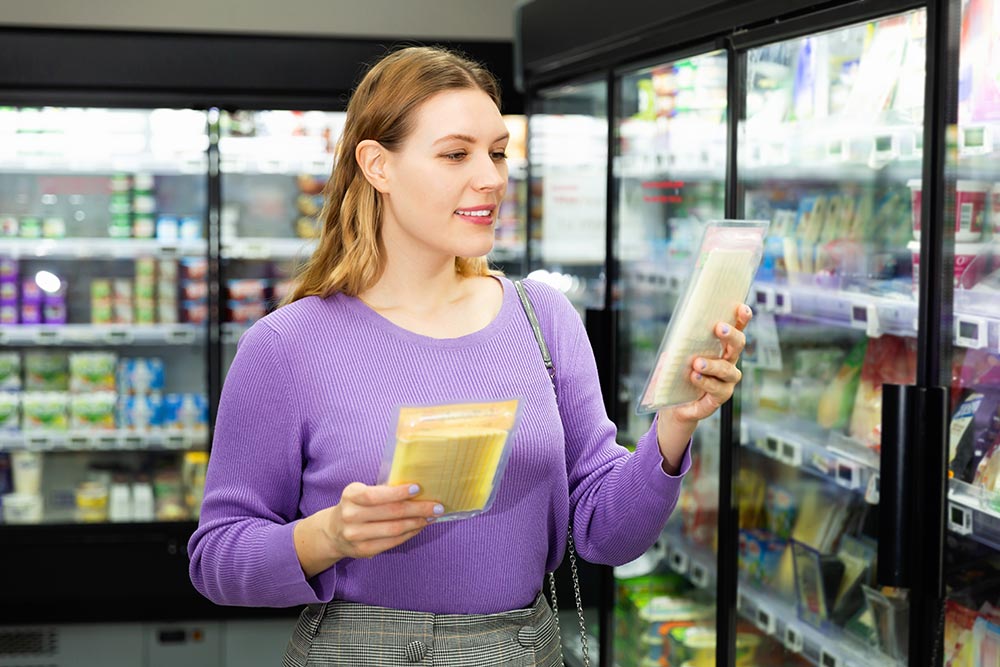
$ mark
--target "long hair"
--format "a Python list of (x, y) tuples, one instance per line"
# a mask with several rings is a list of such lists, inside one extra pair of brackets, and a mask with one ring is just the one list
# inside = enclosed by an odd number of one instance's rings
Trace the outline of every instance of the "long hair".
[[(384, 271), (386, 258), (380, 239), (383, 208), (382, 195), (367, 181), (357, 163), (355, 153), (358, 144), (365, 139), (375, 140), (390, 151), (396, 150), (412, 131), (415, 111), (421, 103), (439, 92), (457, 89), (479, 89), (486, 93), (500, 109), (499, 85), (493, 75), (480, 65), (456, 53), (436, 47), (407, 47), (386, 55), (368, 71), (351, 96), (342, 136), (338, 142), (332, 174), (324, 188), (324, 204), (320, 217), (322, 225), (318, 248), (298, 272), (292, 289), (281, 305), (312, 295), (324, 297), (339, 291), (353, 297), (374, 285)], [(465, 276), (491, 275), (486, 258), (455, 258), (456, 273)]]

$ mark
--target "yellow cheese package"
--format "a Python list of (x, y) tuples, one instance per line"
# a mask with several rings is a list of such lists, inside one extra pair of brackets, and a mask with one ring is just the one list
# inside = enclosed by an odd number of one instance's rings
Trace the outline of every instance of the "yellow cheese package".
[(517, 398), (498, 401), (414, 407), (402, 406), (396, 410), (396, 427), (388, 440), (379, 475), (379, 484), (397, 485), (418, 484), (422, 490), (415, 498), (436, 501), (443, 505), (445, 512), (437, 521), (467, 518), (486, 512), (491, 506), (508, 460), (513, 436), (520, 414), (520, 402)]
[(737, 310), (747, 296), (762, 256), (764, 239), (769, 223), (765, 221), (726, 221), (711, 221), (705, 226), (695, 267), (664, 333), (656, 363), (650, 374), (637, 406), (637, 414), (649, 413), (664, 407), (696, 400), (703, 394), (691, 381), (694, 360), (698, 357), (719, 359), (724, 349), (714, 330), (719, 321), (735, 326)]

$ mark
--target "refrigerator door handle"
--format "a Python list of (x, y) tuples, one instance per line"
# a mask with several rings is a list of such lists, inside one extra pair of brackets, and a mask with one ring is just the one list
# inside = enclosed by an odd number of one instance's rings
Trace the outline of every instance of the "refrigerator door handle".
[(879, 586), (911, 588), (912, 539), (911, 528), (914, 485), (912, 436), (911, 429), (913, 421), (915, 402), (915, 386), (884, 384), (882, 388), (882, 430), (879, 481), (877, 579)]

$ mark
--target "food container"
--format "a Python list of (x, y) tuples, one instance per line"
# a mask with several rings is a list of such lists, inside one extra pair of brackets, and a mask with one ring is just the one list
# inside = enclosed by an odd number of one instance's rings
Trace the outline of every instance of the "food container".
[(988, 182), (959, 180), (956, 184), (955, 241), (960, 243), (975, 242), (981, 239), (986, 215), (987, 197), (992, 187)]
[(907, 186), (911, 189), (911, 204), (912, 212), (911, 217), (913, 229), (913, 237), (919, 241), (921, 228), (922, 192), (922, 179), (912, 179), (907, 182)]

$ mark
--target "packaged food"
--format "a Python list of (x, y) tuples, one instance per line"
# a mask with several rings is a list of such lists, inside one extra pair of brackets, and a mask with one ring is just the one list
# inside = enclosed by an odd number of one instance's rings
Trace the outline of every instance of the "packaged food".
[(667, 406), (695, 400), (702, 394), (692, 383), (693, 362), (696, 357), (719, 358), (723, 350), (714, 328), (722, 321), (735, 326), (738, 307), (744, 302), (761, 258), (768, 222), (724, 221), (708, 223), (704, 230), (694, 272), (664, 333), (656, 363), (641, 395), (637, 412), (646, 414)]
[(95, 481), (86, 481), (77, 486), (75, 493), (76, 509), (76, 520), (83, 522), (104, 522), (108, 520), (109, 491), (108, 485)]
[(64, 392), (25, 392), (22, 397), (23, 430), (27, 432), (51, 430), (56, 431), (67, 431), (69, 422), (69, 394)]
[(922, 199), (922, 179), (912, 179), (907, 181), (907, 185), (910, 189), (911, 193), (912, 222), (913, 226), (913, 238), (919, 241), (920, 237), (921, 225)]
[(987, 207), (987, 198), (991, 187), (990, 183), (977, 181), (959, 180), (956, 184), (955, 241), (965, 243), (979, 241), (982, 236)]
[(520, 402), (517, 398), (503, 401), (441, 405), (425, 407), (399, 407), (396, 412), (395, 425), (387, 442), (377, 482), (391, 485), (418, 484), (421, 490), (417, 498), (436, 501), (444, 506), (444, 513), (437, 521), (468, 518), (486, 512), (492, 504), (510, 453), (512, 438), (520, 414)]
[(70, 428), (86, 430), (114, 430), (116, 426), (117, 396), (113, 391), (96, 391), (84, 394), (73, 394), (70, 399)]
[(21, 373), (21, 353), (13, 352), (0, 353), (0, 391), (20, 390), (22, 388)]
[(69, 354), (70, 391), (81, 393), (104, 391), (115, 392), (116, 386), (117, 354), (108, 352), (78, 352)]
[(118, 400), (118, 423), (120, 428), (127, 431), (144, 432), (162, 427), (164, 416), (164, 399), (159, 393), (148, 393), (150, 394), (121, 395)]
[(20, 395), (12, 392), (2, 391), (0, 394), (0, 432), (15, 432), (20, 430), (21, 426), (20, 404), (21, 405)]
[(67, 354), (59, 352), (32, 352), (24, 353), (25, 389), (29, 391), (64, 391), (69, 389), (69, 363)]
[(162, 391), (164, 387), (164, 365), (163, 358), (126, 358), (121, 360), (118, 366), (118, 379), (119, 389), (122, 394), (143, 394)]
[(869, 340), (851, 418), (850, 435), (873, 449), (879, 450), (881, 440), (882, 385), (886, 383), (895, 384), (905, 384), (912, 383), (916, 375), (916, 339), (886, 335)]

